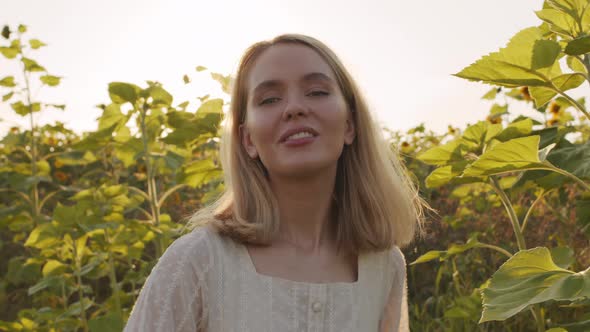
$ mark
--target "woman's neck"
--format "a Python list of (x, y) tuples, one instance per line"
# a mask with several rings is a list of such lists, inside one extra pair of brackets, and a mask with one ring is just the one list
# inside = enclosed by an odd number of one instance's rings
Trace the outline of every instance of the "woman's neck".
[(331, 212), (333, 203), (333, 193), (336, 174), (336, 168), (327, 171), (315, 174), (311, 177), (300, 178), (280, 178), (272, 177), (271, 186), (278, 202), (281, 221), (279, 235), (276, 240), (280, 242), (286, 242), (300, 250), (310, 253), (314, 253), (321, 249), (333, 247), (335, 240), (334, 226), (332, 222), (333, 216)]

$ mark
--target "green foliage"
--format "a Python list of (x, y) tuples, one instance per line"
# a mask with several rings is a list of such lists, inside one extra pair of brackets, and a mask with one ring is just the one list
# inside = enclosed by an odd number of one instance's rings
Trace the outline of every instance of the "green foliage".
[[(181, 232), (184, 227), (179, 221), (195, 209), (206, 196), (220, 188), (222, 176), (217, 155), (218, 128), (223, 116), (221, 99), (205, 100), (196, 111), (190, 112), (186, 101), (177, 108), (173, 106), (173, 97), (159, 82), (147, 81), (147, 87), (118, 81), (109, 84), (108, 90), (111, 101), (108, 105), (99, 105), (103, 112), (96, 131), (85, 133), (80, 137), (59, 123), (38, 127), (31, 117), (31, 128), (22, 132), (16, 127), (1, 140), (0, 148), (4, 157), (0, 163), (0, 178), (3, 195), (0, 204), (0, 254), (9, 258), (0, 268), (0, 330), (71, 331), (120, 331), (147, 275), (163, 251)], [(27, 53), (46, 45), (35, 38), (25, 43), (26, 27), (20, 26), (14, 34), (8, 26), (3, 29), (3, 36), (10, 45), (2, 46), (2, 54), (23, 68), (22, 77), (6, 76), (0, 80), (0, 88), (9, 90), (3, 97), (4, 102), (11, 100), (12, 110), (23, 116), (63, 106), (33, 100), (33, 82), (39, 86), (58, 86), (62, 78), (50, 74)]]
[[(554, 211), (563, 223), (573, 221), (576, 232), (588, 234), (590, 210), (586, 209), (590, 190), (588, 169), (590, 148), (587, 132), (588, 123), (582, 119), (576, 124), (566, 108), (573, 107), (590, 121), (590, 115), (586, 108), (584, 99), (576, 100), (569, 96), (567, 91), (589, 82), (590, 50), (587, 37), (590, 30), (590, 2), (582, 0), (547, 0), (537, 15), (545, 23), (519, 31), (505, 47), (482, 58), (458, 73), (458, 77), (498, 86), (484, 95), (483, 99), (494, 101), (504, 88), (514, 88), (504, 94), (518, 100), (533, 101), (534, 108), (542, 114), (550, 114), (553, 118), (543, 121), (521, 116), (503, 126), (510, 113), (507, 105), (493, 104), (486, 122), (477, 123), (444, 144), (421, 152), (416, 156), (420, 161), (436, 167), (424, 180), (426, 187), (433, 188), (456, 187), (456, 191), (472, 188), (459, 196), (462, 204), (475, 204), (475, 209), (482, 212), (498, 201), (504, 208), (518, 249), (504, 249), (515, 245), (501, 240), (496, 244), (483, 243), (473, 236), (464, 244), (451, 244), (447, 250), (431, 250), (415, 259), (412, 265), (437, 260), (442, 263), (453, 260), (475, 248), (487, 248), (503, 254), (508, 259), (488, 280), (480, 282), (483, 309), (479, 322), (482, 326), (491, 321), (506, 321), (527, 308), (532, 314), (538, 332), (548, 328), (544, 306), (560, 301), (587, 308), (590, 296), (589, 261), (585, 261), (578, 273), (568, 270), (574, 261), (575, 253), (571, 248), (565, 247), (527, 249), (527, 242), (552, 243), (553, 235), (525, 240), (525, 234), (534, 231), (526, 227), (539, 205), (548, 209), (547, 199), (557, 199), (564, 205), (564, 192), (569, 191), (578, 216), (570, 217)], [(482, 193), (490, 193), (487, 203), (473, 197), (475, 188)], [(469, 216), (472, 211), (465, 206), (458, 208), (460, 219)], [(567, 133), (579, 132), (582, 139), (577, 141), (566, 138)], [(563, 73), (559, 60), (564, 57), (571, 72)], [(523, 199), (531, 195), (534, 199), (528, 207), (522, 205)], [(581, 327), (565, 322), (560, 327), (570, 326), (574, 330)], [(452, 312), (460, 316), (461, 310), (457, 309)], [(466, 298), (464, 293), (457, 300)]]
[(528, 250), (523, 250), (517, 253), (505, 263), (494, 273), (488, 286), (483, 291), (483, 310), (481, 322), (492, 320), (504, 320), (516, 314), (531, 305), (551, 300), (562, 301), (575, 301), (590, 297), (590, 268), (578, 273), (564, 269), (555, 264), (548, 249), (541, 247)]
[[(538, 331), (585, 331), (590, 326), (587, 242), (590, 235), (590, 122), (570, 112), (588, 117), (584, 99), (574, 100), (567, 92), (588, 82), (589, 60), (590, 6), (583, 0), (547, 0), (537, 15), (544, 23), (518, 32), (505, 47), (484, 57), (458, 73), (459, 77), (494, 85), (483, 97), (491, 106), (487, 119), (461, 129), (450, 126), (447, 133), (438, 135), (419, 125), (404, 133), (389, 131), (391, 148), (399, 152), (413, 179), (420, 184), (421, 193), (439, 212), (442, 222), (430, 224), (427, 237), (405, 253), (409, 260), (410, 314), (414, 331), (530, 331), (533, 327)], [(0, 254), (8, 258), (0, 264), (0, 331), (120, 331), (151, 268), (167, 246), (183, 231), (182, 219), (217, 196), (224, 187), (217, 152), (224, 101), (204, 93), (198, 105), (175, 101), (172, 94), (156, 81), (141, 83), (113, 82), (108, 85), (109, 101), (98, 106), (102, 111), (96, 130), (79, 136), (59, 123), (38, 127), (31, 114), (66, 107), (33, 99), (31, 92), (39, 87), (59, 86), (62, 77), (50, 73), (30, 55), (46, 44), (34, 38), (27, 38), (27, 27), (22, 25), (15, 28), (3, 27), (0, 53), (23, 72), (0, 78), (1, 97), (18, 115), (31, 117), (31, 128), (13, 128), (0, 142), (0, 192)], [(525, 102), (537, 111), (536, 115), (513, 117), (511, 102)], [(230, 93), (232, 77), (210, 72), (225, 93)], [(184, 74), (183, 81), (188, 85), (192, 79)], [(208, 69), (198, 65), (197, 73)]]

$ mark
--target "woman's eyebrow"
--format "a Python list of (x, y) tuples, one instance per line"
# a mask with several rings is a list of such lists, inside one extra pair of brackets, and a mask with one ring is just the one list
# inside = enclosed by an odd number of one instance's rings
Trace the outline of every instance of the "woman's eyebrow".
[[(324, 81), (330, 83), (334, 82), (332, 78), (325, 74), (320, 72), (312, 72), (303, 76), (300, 80), (301, 82), (316, 81)], [(280, 80), (272, 79), (270, 80), (266, 80), (257, 85), (254, 89), (252, 95), (254, 95), (258, 92), (265, 89), (280, 86), (283, 84)]]

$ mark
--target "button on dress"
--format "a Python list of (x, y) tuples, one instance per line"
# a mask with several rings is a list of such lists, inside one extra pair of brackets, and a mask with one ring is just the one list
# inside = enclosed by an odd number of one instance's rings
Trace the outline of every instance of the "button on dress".
[(219, 234), (211, 226), (203, 226), (175, 240), (165, 252), (154, 267), (141, 290), (125, 328), (125, 332), (176, 331), (190, 332), (253, 331), (310, 332), (409, 331), (408, 322), (405, 259), (399, 248), (358, 255), (358, 279), (352, 282), (310, 283), (258, 274), (245, 245)]

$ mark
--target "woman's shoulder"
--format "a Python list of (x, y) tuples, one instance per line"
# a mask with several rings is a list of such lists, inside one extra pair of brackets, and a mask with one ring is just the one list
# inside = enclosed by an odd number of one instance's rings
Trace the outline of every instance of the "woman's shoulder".
[(214, 252), (217, 246), (215, 244), (218, 236), (215, 230), (208, 225), (204, 225), (194, 229), (187, 233), (182, 235), (170, 244), (160, 259), (160, 261), (183, 261), (188, 263), (193, 266), (194, 269), (202, 270), (204, 266), (209, 266), (213, 264)]
[(397, 246), (393, 246), (392, 248), (371, 252), (368, 255), (373, 257), (373, 259), (376, 263), (381, 265), (399, 269), (404, 268), (405, 270), (406, 262), (405, 257), (401, 249)]
[(398, 246), (394, 246), (393, 248), (387, 251), (387, 255), (389, 259), (390, 264), (397, 270), (404, 271), (406, 270), (406, 262), (404, 254)]
[(404, 254), (397, 245), (390, 248), (366, 253), (364, 258), (365, 262), (364, 269), (370, 272), (365, 272), (376, 280), (382, 280), (384, 279), (389, 283), (394, 280), (399, 280), (401, 276), (405, 276), (406, 272), (406, 262)]

